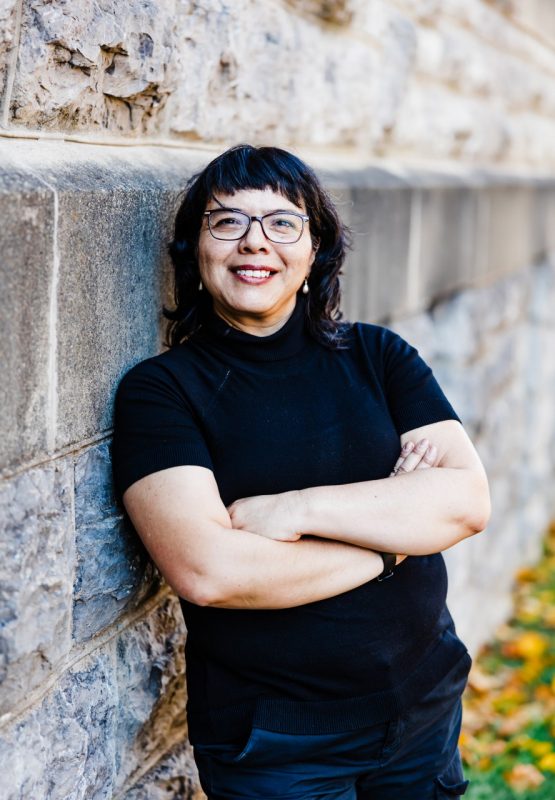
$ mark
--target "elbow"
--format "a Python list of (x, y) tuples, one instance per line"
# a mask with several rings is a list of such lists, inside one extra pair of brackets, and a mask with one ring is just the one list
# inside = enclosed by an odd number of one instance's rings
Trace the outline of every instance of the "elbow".
[(477, 476), (477, 481), (474, 483), (468, 505), (466, 517), (465, 521), (468, 528), (468, 535), (474, 535), (482, 532), (486, 529), (491, 517), (492, 510), (490, 493), (487, 479), (484, 474), (483, 476)]
[(218, 591), (217, 583), (213, 576), (202, 574), (188, 574), (184, 580), (180, 582), (179, 586), (173, 586), (179, 597), (180, 597), (195, 605), (204, 607), (217, 606), (221, 604), (223, 600), (221, 591)]

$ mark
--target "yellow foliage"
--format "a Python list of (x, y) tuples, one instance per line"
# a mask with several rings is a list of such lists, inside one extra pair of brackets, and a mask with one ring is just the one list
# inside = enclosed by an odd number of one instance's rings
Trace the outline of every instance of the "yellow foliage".
[(539, 768), (543, 771), (555, 773), (555, 753), (551, 752), (541, 758), (538, 764)]

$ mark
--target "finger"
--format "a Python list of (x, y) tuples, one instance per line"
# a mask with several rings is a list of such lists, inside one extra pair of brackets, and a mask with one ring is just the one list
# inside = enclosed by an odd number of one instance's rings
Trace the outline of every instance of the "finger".
[(414, 442), (409, 441), (404, 444), (400, 455), (395, 464), (391, 473), (389, 474), (394, 475), (404, 461), (407, 455), (413, 450), (414, 446)]
[(437, 459), (437, 455), (438, 453), (436, 445), (430, 445), (427, 449), (422, 458), (416, 469), (420, 469), (429, 468), (434, 466)]
[(404, 472), (409, 472), (416, 468), (416, 467), (426, 452), (429, 442), (427, 439), (421, 439), (416, 445), (412, 451), (405, 459), (397, 471), (397, 474)]

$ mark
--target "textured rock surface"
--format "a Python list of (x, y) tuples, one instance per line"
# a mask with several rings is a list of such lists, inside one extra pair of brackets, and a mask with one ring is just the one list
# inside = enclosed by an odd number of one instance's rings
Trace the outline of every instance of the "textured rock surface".
[(0, 539), (0, 714), (17, 708), (31, 692), (53, 676), (71, 646), (71, 603), (74, 556), (74, 536), (72, 512), (73, 496), (73, 474), (70, 460), (60, 460), (44, 467), (30, 470), (0, 485), (0, 518), (2, 522), (2, 535)]
[(2, 789), (4, 800), (21, 800), (25, 798), (49, 798), (53, 800), (104, 800), (111, 797), (115, 779), (115, 735), (117, 727), (117, 699), (113, 654), (109, 648), (99, 650), (59, 676), (58, 684), (42, 701), (14, 723), (0, 729), (0, 749), (3, 764)]
[(542, 534), (555, 514), (552, 486), (555, 469), (555, 408), (552, 401), (555, 390), (555, 324), (547, 309), (555, 300), (555, 264), (545, 262), (532, 268), (524, 269), (488, 287), (463, 291), (435, 307), (432, 312), (394, 321), (391, 326), (414, 344), (433, 367), (435, 375), (460, 416), (484, 463), (490, 482), (493, 512), (487, 532), (460, 543), (446, 554), (450, 578), (449, 601), (460, 635), (474, 651), (506, 617), (511, 607), (511, 589), (514, 572), (524, 563), (532, 563), (538, 556)]
[[(183, 619), (177, 598), (171, 594), (146, 618), (126, 629), (118, 637), (115, 644), (115, 665), (118, 694), (117, 725), (115, 749), (116, 787), (118, 792), (141, 776), (149, 765), (157, 762), (168, 749), (186, 739), (185, 693), (184, 656), (185, 631)], [(185, 758), (181, 763), (190, 770), (190, 765)]]
[[(11, 57), (16, 44), (16, 29), (17, 7), (19, 5), (17, 0), (0, 0), (0, 98), (3, 98), (6, 87)], [(0, 99), (0, 113), (2, 112), (4, 103)]]
[(20, 162), (12, 165), (5, 149), (0, 160), (3, 165), (0, 175), (0, 207), (2, 251), (0, 262), (0, 301), (2, 308), (0, 315), (0, 406), (2, 410), (2, 434), (0, 438), (0, 468), (27, 460), (48, 449), (51, 439), (49, 435), (49, 421), (52, 403), (48, 388), (52, 349), (52, 336), (50, 298), (53, 256), (54, 200), (47, 187)]
[[(379, 155), (413, 154), (418, 157), (533, 163), (540, 167), (555, 163), (555, 11), (550, 0), (500, 5), (479, 0), (424, 1), (408, 0), (311, 0), (258, 3), (254, 0), (152, 0), (148, 2), (58, 3), (36, 0), (24, 3), (15, 82), (9, 98), (9, 127), (143, 137), (163, 137), (228, 143), (242, 139), (308, 145), (354, 146)], [(7, 69), (14, 3), (4, 0), (0, 10), (6, 20), (6, 34), (0, 44), (0, 71)]]
[(184, 741), (174, 747), (127, 792), (123, 796), (122, 800), (177, 800), (205, 800), (205, 795), (199, 787), (198, 774), (192, 755), (192, 750), (188, 742)]
[(149, 779), (155, 785), (164, 781), (170, 786), (177, 781), (188, 787), (192, 785), (196, 775), (189, 748), (184, 745), (165, 761), (160, 758), (169, 749), (184, 742), (186, 733), (184, 679), (184, 626), (177, 600), (169, 596), (148, 617), (133, 624), (59, 675), (57, 684), (37, 704), (14, 721), (5, 723), (0, 729), (0, 749), (3, 764), (2, 797), (8, 800), (48, 797), (52, 800), (98, 800), (118, 795), (126, 783), (137, 773), (144, 786), (147, 781), (143, 774), (150, 761), (157, 765)]
[(40, 0), (24, 4), (18, 71), (12, 98), (12, 113), (15, 123), (65, 129), (108, 129), (127, 133), (139, 130), (144, 133), (155, 132), (157, 120), (171, 90), (167, 75), (175, 50), (176, 13), (184, 4), (168, 0), (142, 2), (138, 0), (122, 5), (113, 0), (102, 3), (53, 3)]
[(130, 610), (160, 587), (160, 578), (134, 530), (123, 517), (114, 497), (109, 449), (106, 443), (88, 450), (75, 461), (75, 495), (76, 561), (73, 618), (73, 638), (77, 641), (84, 641), (115, 621), (124, 609)]

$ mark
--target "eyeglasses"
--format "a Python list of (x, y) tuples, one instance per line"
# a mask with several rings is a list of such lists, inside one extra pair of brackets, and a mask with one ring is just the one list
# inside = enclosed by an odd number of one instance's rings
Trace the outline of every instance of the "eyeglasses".
[(239, 240), (247, 234), (253, 221), (258, 221), (266, 238), (275, 243), (288, 244), (298, 242), (302, 235), (305, 222), (309, 220), (309, 216), (301, 213), (290, 211), (277, 211), (261, 216), (251, 216), (245, 213), (231, 209), (216, 209), (203, 212), (208, 218), (208, 225), (210, 233), (214, 238), (222, 240)]

